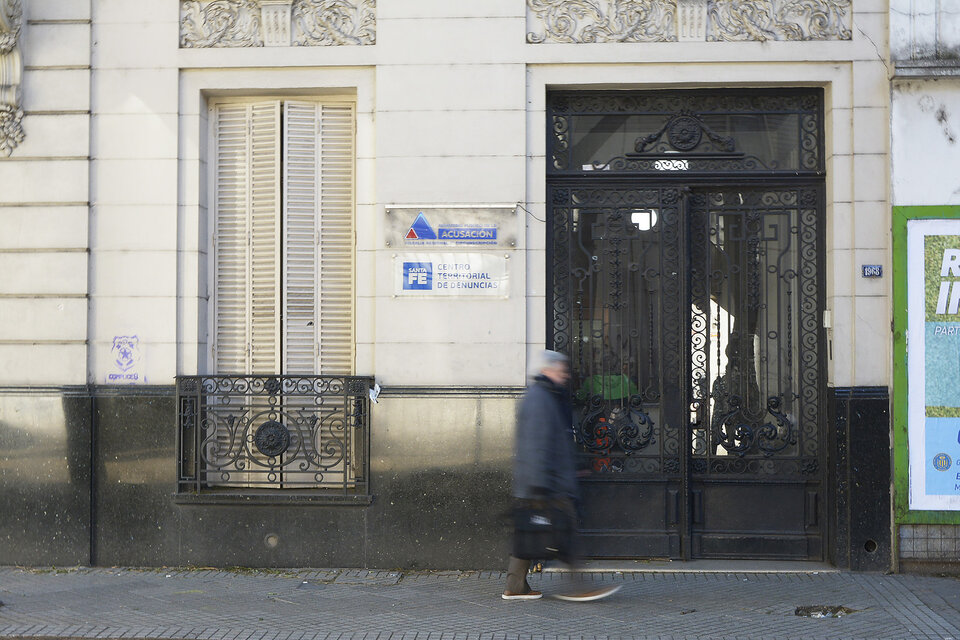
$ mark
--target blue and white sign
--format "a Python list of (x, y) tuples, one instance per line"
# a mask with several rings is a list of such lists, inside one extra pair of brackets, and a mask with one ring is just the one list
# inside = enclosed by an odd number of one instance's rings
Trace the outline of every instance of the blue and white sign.
[(448, 247), (453, 248), (515, 248), (517, 244), (517, 235), (520, 221), (515, 204), (492, 206), (410, 207), (385, 207), (385, 245), (412, 248)]
[(438, 253), (422, 254), (402, 254), (395, 258), (395, 294), (399, 296), (420, 296), (425, 297), (448, 296), (470, 296), (509, 297), (508, 257), (501, 254), (492, 255), (480, 253)]
[(433, 262), (425, 262), (403, 261), (403, 283), (402, 287), (404, 290), (425, 291), (429, 291), (433, 289)]

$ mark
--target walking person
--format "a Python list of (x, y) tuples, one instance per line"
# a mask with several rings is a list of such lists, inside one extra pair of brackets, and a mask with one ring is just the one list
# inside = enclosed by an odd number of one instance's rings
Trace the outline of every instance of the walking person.
[[(513, 481), (514, 508), (520, 510), (543, 509), (549, 513), (554, 527), (559, 548), (552, 550), (559, 559), (571, 566), (575, 564), (576, 501), (580, 498), (577, 483), (576, 452), (572, 429), (573, 420), (571, 398), (567, 386), (570, 376), (568, 356), (554, 351), (545, 350), (540, 352), (531, 370), (533, 376), (520, 403), (517, 416)], [(509, 561), (506, 587), (501, 598), (508, 600), (532, 600), (542, 598), (542, 593), (531, 588), (526, 579), (532, 559), (529, 552), (519, 551), (525, 547), (524, 531), (514, 530), (514, 552)], [(555, 596), (563, 600), (588, 601), (603, 598), (618, 590), (620, 586), (607, 586)]]

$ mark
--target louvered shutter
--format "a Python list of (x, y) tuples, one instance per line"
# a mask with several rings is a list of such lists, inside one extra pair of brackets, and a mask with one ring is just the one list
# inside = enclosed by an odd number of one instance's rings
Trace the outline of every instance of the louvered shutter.
[(313, 102), (287, 101), (284, 108), (284, 293), (283, 298), (284, 320), (284, 372), (295, 374), (352, 374), (354, 357), (353, 307), (354, 109), (352, 104), (324, 104)]
[(216, 372), (221, 374), (276, 373), (279, 369), (279, 276), (280, 252), (279, 239), (280, 209), (279, 102), (272, 101), (252, 104), (220, 104), (216, 111), (215, 224), (215, 329), (214, 347)]
[(319, 330), (320, 372), (324, 374), (349, 374), (353, 372), (354, 360), (354, 279), (353, 275), (354, 253), (354, 199), (355, 117), (353, 104), (321, 104), (320, 109), (320, 200), (320, 293)]
[(277, 374), (280, 370), (280, 318), (279, 283), (281, 256), (280, 241), (280, 106), (278, 101), (251, 105), (251, 130), (250, 249), (251, 280), (250, 295), (250, 373), (263, 374)]
[(283, 373), (313, 375), (318, 374), (318, 295), (319, 239), (318, 228), (319, 206), (319, 141), (318, 104), (306, 102), (286, 102), (284, 108), (284, 191), (283, 340)]
[(215, 133), (215, 232), (214, 236), (215, 268), (214, 296), (215, 300), (214, 325), (215, 370), (219, 373), (243, 373), (247, 372), (248, 320), (248, 279), (249, 157), (249, 105), (222, 105), (216, 110)]

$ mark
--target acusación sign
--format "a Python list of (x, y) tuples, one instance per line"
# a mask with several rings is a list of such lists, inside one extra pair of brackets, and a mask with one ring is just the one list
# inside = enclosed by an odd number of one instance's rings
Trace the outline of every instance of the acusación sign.
[(385, 212), (385, 246), (417, 249), (437, 247), (473, 249), (492, 248), (515, 248), (517, 243), (517, 218), (515, 205), (497, 205), (493, 206), (417, 207), (386, 207)]

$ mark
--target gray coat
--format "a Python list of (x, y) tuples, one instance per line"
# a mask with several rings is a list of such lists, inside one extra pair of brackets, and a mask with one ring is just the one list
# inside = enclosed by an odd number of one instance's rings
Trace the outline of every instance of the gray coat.
[(517, 416), (514, 466), (513, 493), (514, 497), (527, 499), (537, 497), (540, 490), (545, 490), (548, 497), (564, 497), (577, 498), (577, 476), (570, 404), (565, 390), (543, 376), (538, 376), (528, 387), (520, 403)]

